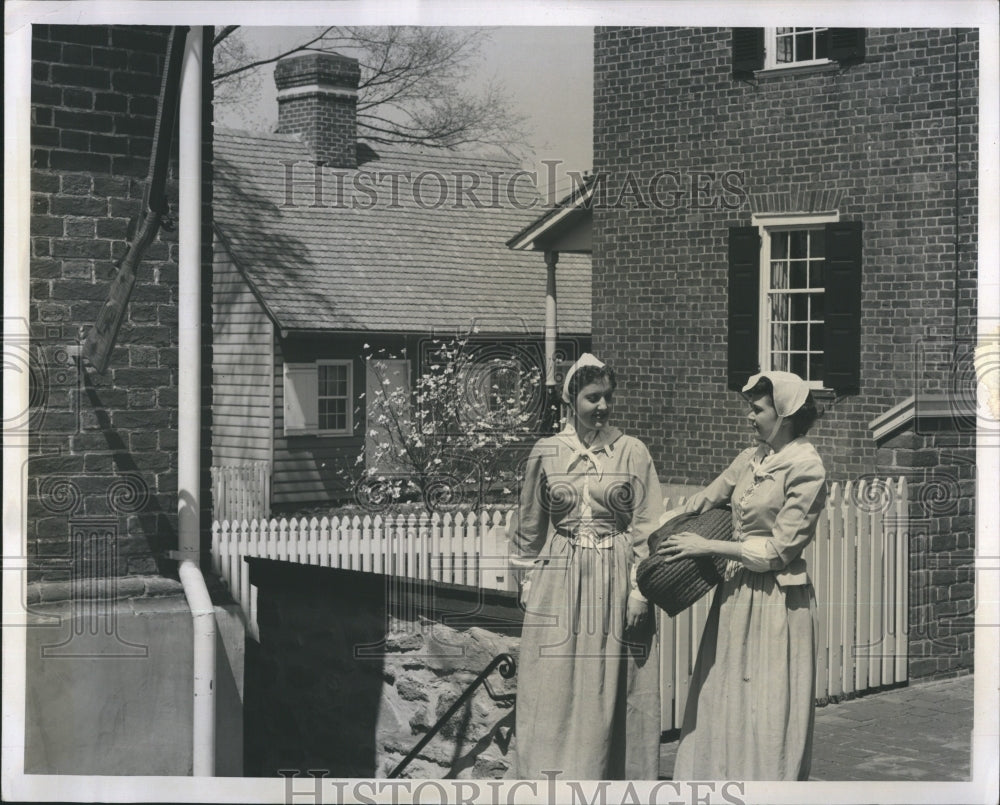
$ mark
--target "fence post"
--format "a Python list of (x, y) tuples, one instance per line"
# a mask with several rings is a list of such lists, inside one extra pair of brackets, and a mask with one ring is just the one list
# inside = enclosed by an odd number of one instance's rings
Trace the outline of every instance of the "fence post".
[(908, 610), (909, 574), (909, 528), (908, 489), (905, 475), (900, 477), (898, 481), (896, 502), (897, 542), (897, 559), (896, 574), (899, 601), (896, 616), (896, 682), (908, 680), (908, 635), (909, 614)]

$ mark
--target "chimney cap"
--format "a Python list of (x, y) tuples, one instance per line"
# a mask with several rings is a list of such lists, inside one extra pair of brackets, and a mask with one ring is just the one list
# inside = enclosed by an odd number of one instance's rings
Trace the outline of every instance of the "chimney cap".
[(275, 84), (280, 91), (300, 86), (317, 85), (340, 89), (357, 90), (360, 79), (360, 67), (357, 59), (340, 54), (323, 52), (302, 54), (285, 57), (277, 62), (274, 73)]

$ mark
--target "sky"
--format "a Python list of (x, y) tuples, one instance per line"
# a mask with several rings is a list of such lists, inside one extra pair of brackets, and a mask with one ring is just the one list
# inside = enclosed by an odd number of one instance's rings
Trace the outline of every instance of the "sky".
[[(569, 191), (570, 181), (565, 175), (566, 170), (582, 172), (592, 168), (593, 29), (585, 26), (536, 27), (496, 27), (490, 29), (490, 41), (483, 47), (471, 86), (493, 79), (504, 87), (515, 111), (526, 118), (527, 145), (534, 153), (534, 160), (528, 159), (524, 168), (538, 171), (537, 187), (546, 197), (549, 183), (549, 169), (544, 161), (556, 159), (557, 195)], [(215, 111), (216, 125), (225, 128), (272, 130), (277, 120), (276, 92), (273, 81), (273, 64), (260, 69), (262, 76), (253, 89), (253, 96), (244, 107), (220, 106)], [(262, 56), (275, 54), (302, 40), (311, 29), (288, 27), (254, 27), (243, 31), (247, 41)]]

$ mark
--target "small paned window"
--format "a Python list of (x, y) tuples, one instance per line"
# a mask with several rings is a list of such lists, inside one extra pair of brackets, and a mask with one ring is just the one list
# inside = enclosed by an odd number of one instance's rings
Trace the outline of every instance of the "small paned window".
[(317, 364), (318, 378), (318, 426), (320, 431), (350, 433), (350, 422), (351, 376), (349, 364), (342, 362), (336, 363), (321, 363)]

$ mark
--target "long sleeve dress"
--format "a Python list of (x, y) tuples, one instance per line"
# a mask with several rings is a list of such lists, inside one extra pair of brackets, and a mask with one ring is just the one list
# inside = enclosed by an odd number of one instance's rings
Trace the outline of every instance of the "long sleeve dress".
[(816, 600), (802, 551), (815, 535), (817, 521), (826, 499), (825, 470), (819, 455), (809, 442), (799, 437), (774, 454), (766, 446), (744, 450), (718, 478), (688, 501), (683, 510), (699, 513), (731, 502), (735, 538), (740, 541), (740, 560), (730, 560), (726, 580), (717, 588), (702, 636), (685, 711), (673, 779), (806, 780), (809, 774), (813, 740), (817, 638)]
[(647, 540), (663, 514), (660, 484), (651, 458), (642, 442), (610, 426), (599, 433), (588, 450), (571, 428), (537, 443), (527, 462), (517, 524), (511, 535), (516, 559), (530, 567), (524, 598), (525, 612), (519, 656), (514, 777), (536, 780), (554, 772), (562, 779), (656, 779), (660, 736), (659, 653), (652, 610), (636, 633), (625, 634), (627, 599), (634, 587), (634, 565), (648, 554)]

